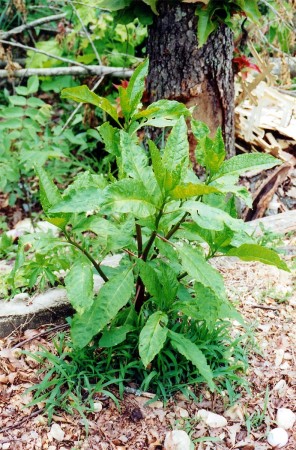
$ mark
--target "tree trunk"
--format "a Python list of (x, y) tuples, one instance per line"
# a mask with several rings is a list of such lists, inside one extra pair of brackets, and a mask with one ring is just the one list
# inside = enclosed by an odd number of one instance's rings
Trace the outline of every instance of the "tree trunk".
[(193, 117), (204, 122), (209, 126), (212, 136), (216, 131), (218, 126), (221, 126), (228, 156), (234, 156), (234, 82), (232, 65), (233, 49), (233, 33), (227, 26), (221, 25), (217, 31), (211, 34), (207, 42), (202, 48), (198, 48), (197, 33), (197, 18), (195, 14), (196, 4), (171, 2), (166, 0), (159, 0), (158, 5), (159, 16), (155, 16), (154, 23), (149, 27), (148, 48), (148, 53), (150, 60), (149, 72), (147, 82), (147, 90), (151, 101), (165, 98), (181, 101), (189, 107), (195, 106)]

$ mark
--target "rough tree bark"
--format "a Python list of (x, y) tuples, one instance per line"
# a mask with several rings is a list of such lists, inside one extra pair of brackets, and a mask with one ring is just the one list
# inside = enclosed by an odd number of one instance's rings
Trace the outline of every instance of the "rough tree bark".
[(154, 23), (149, 27), (148, 48), (150, 63), (147, 85), (147, 89), (151, 102), (162, 98), (178, 100), (184, 103), (189, 107), (196, 106), (194, 117), (199, 120), (204, 121), (210, 127), (212, 135), (216, 132), (217, 127), (221, 125), (228, 156), (234, 156), (234, 81), (232, 65), (233, 49), (233, 33), (228, 27), (221, 25), (217, 31), (211, 34), (207, 42), (202, 48), (198, 48), (197, 33), (197, 17), (195, 13), (196, 5), (174, 1), (160, 0), (158, 4), (159, 15), (155, 16)]

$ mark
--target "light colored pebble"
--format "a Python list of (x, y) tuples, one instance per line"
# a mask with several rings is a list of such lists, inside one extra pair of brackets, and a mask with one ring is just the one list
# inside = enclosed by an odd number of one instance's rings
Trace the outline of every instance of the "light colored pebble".
[(212, 428), (218, 428), (223, 427), (227, 425), (227, 420), (222, 416), (212, 412), (202, 409), (198, 411), (196, 416), (197, 418), (202, 420), (205, 424)]
[(103, 407), (101, 402), (94, 402), (93, 406), (94, 408), (94, 412), (98, 413), (99, 412), (102, 410), (102, 406)]
[(164, 446), (164, 450), (191, 450), (192, 447), (190, 438), (186, 432), (182, 430), (174, 430), (167, 433), (165, 439)]
[(56, 423), (53, 423), (50, 430), (50, 434), (52, 438), (60, 442), (63, 441), (65, 434), (60, 425)]
[(277, 412), (276, 418), (276, 422), (278, 426), (279, 427), (288, 430), (292, 428), (296, 420), (296, 416), (294, 412), (291, 410), (287, 408), (279, 408)]
[(282, 428), (276, 428), (272, 430), (268, 434), (267, 438), (267, 442), (274, 448), (283, 448), (288, 442), (289, 436), (288, 438), (288, 433)]

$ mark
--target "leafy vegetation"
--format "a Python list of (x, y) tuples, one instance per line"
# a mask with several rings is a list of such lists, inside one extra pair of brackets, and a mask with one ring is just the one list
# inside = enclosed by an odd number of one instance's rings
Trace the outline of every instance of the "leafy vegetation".
[[(245, 260), (257, 260), (289, 270), (276, 253), (257, 244), (244, 223), (236, 217), (235, 194), (247, 199), (246, 192), (237, 189), (236, 182), (240, 173), (251, 168), (270, 168), (280, 163), (270, 155), (255, 154), (241, 155), (226, 161), (221, 131), (211, 140), (207, 126), (196, 121), (192, 121), (192, 129), (198, 141), (196, 156), (199, 163), (206, 168), (206, 180), (202, 182), (189, 166), (187, 127), (184, 116), (190, 115), (183, 105), (173, 101), (161, 100), (142, 110), (141, 102), (148, 65), (147, 60), (135, 70), (128, 86), (119, 88), (120, 104), (125, 119), (119, 118), (115, 109), (109, 101), (92, 93), (85, 86), (64, 89), (63, 97), (94, 104), (104, 110), (110, 117), (110, 121), (97, 128), (107, 149), (116, 158), (117, 170), (104, 176), (79, 175), (62, 195), (41, 166), (36, 168), (39, 177), (41, 201), (48, 221), (59, 228), (65, 239), (61, 242), (74, 250), (72, 264), (64, 280), (71, 304), (77, 313), (70, 319), (72, 343), (76, 349), (99, 348), (99, 361), (107, 351), (109, 365), (105, 370), (112, 371), (126, 384), (130, 376), (129, 368), (143, 388), (153, 387), (159, 395), (166, 397), (173, 388), (167, 377), (167, 373), (178, 386), (205, 380), (211, 391), (215, 391), (221, 377), (230, 375), (235, 378), (232, 358), (238, 347), (231, 344), (229, 338), (229, 321), (238, 320), (243, 324), (243, 320), (227, 298), (222, 277), (209, 262), (212, 257), (220, 255), (233, 255)], [(160, 149), (151, 141), (141, 143), (136, 131), (148, 124), (171, 129), (164, 146)], [(114, 252), (123, 254), (118, 267), (107, 271), (101, 263), (107, 255)], [(93, 273), (99, 274), (105, 282), (98, 294), (94, 294)], [(127, 360), (121, 356), (124, 348), (128, 356)], [(236, 365), (241, 358), (237, 357), (235, 364), (238, 370), (241, 364)], [(125, 367), (123, 374), (119, 374), (119, 368)]]

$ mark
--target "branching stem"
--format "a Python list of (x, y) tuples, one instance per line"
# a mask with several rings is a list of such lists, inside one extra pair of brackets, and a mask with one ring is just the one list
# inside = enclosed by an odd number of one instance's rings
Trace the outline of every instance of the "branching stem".
[(77, 243), (73, 240), (71, 238), (67, 232), (64, 232), (65, 235), (68, 242), (75, 247), (81, 251), (89, 260), (93, 265), (101, 277), (102, 277), (105, 282), (109, 281), (108, 277), (105, 274), (101, 268), (99, 263), (97, 263), (94, 259), (81, 245)]

